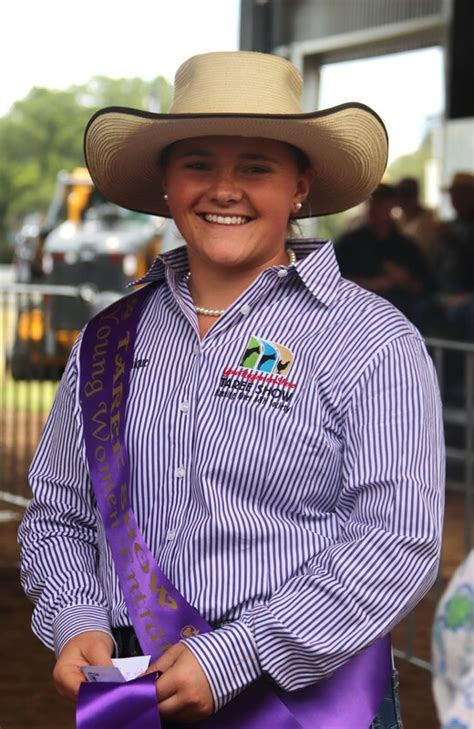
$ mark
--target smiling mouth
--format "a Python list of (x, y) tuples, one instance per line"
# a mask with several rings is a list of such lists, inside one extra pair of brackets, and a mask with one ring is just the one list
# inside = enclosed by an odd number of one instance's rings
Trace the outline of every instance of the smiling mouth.
[(214, 223), (224, 225), (243, 225), (249, 222), (252, 219), (246, 216), (232, 215), (225, 215), (209, 214), (205, 213), (200, 216), (207, 222)]

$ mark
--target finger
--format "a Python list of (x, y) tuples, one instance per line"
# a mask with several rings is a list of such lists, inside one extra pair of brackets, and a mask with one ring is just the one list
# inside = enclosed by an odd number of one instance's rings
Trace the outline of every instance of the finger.
[(194, 722), (201, 720), (209, 716), (210, 712), (201, 710), (203, 709), (196, 705), (187, 703), (181, 698), (179, 694), (175, 694), (161, 702), (159, 702), (158, 707), (161, 718), (170, 720), (181, 723)]
[(158, 702), (164, 701), (177, 694), (179, 688), (176, 674), (173, 670), (169, 670), (161, 675), (156, 682), (156, 690)]
[(186, 715), (186, 708), (182, 706), (180, 701), (176, 694), (163, 701), (158, 702), (158, 709), (161, 719), (169, 719), (175, 722), (185, 722), (190, 720), (193, 716)]
[(77, 697), (81, 683), (85, 682), (87, 680), (78, 667), (70, 664), (57, 664), (53, 672), (53, 680), (59, 694), (71, 700), (75, 700)]
[(75, 640), (66, 645), (56, 663), (53, 673), (53, 679), (57, 689), (60, 694), (74, 700), (77, 696), (80, 685), (87, 680), (81, 670), (81, 666), (88, 665), (112, 665), (111, 656), (111, 640), (106, 636), (99, 635), (97, 639)]
[(157, 660), (152, 663), (147, 669), (146, 674), (157, 672), (163, 673), (169, 669), (175, 663), (179, 656), (182, 652), (183, 646), (180, 644), (175, 644), (170, 648)]
[(89, 639), (87, 643), (83, 643), (80, 648), (81, 655), (82, 655), (88, 665), (99, 665), (103, 666), (112, 665), (111, 656), (114, 648), (113, 643), (110, 637), (104, 633), (95, 632), (94, 639)]
[(158, 706), (160, 717), (164, 719), (172, 719), (175, 721), (183, 720), (185, 718), (181, 715), (183, 711), (183, 708), (179, 700), (178, 696), (175, 694), (170, 697), (162, 701), (159, 701)]
[(83, 650), (84, 664), (90, 665), (107, 666), (112, 665), (111, 653), (109, 647), (106, 645), (94, 645), (85, 650)]

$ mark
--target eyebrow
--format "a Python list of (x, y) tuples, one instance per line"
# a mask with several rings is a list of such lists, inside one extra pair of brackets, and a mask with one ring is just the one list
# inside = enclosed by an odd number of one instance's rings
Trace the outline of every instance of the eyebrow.
[[(256, 161), (269, 162), (278, 165), (282, 164), (277, 160), (264, 154), (258, 153), (252, 153), (243, 153), (239, 155), (239, 159), (246, 161)], [(186, 158), (195, 156), (199, 156), (209, 158), (216, 156), (211, 152), (205, 149), (200, 149), (196, 148), (194, 149), (188, 150), (179, 155), (182, 158)]]
[(280, 162), (272, 157), (259, 153), (245, 153), (241, 155), (240, 154), (240, 158), (247, 161), (259, 161), (270, 162), (276, 164), (281, 164)]

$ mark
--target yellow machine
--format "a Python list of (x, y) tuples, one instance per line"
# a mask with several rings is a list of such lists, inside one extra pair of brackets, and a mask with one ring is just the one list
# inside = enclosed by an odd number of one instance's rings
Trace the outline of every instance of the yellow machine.
[(41, 277), (35, 276), (40, 286), (30, 283), (31, 295), (19, 311), (14, 344), (8, 359), (14, 379), (30, 379), (57, 378), (61, 375), (71, 348), (80, 330), (93, 313), (125, 293), (127, 284), (143, 276), (160, 250), (166, 225), (165, 219), (126, 210), (106, 201), (95, 188), (86, 169), (77, 167), (71, 172), (61, 171), (58, 175), (56, 188), (43, 229), (38, 233), (35, 245), (35, 257), (41, 261)]

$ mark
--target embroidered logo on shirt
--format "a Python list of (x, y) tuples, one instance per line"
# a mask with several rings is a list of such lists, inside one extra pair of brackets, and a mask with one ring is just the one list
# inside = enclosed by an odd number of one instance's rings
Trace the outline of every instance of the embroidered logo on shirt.
[(279, 409), (285, 412), (289, 410), (291, 401), (295, 393), (296, 384), (288, 380), (286, 376), (292, 366), (294, 359), (293, 353), (285, 346), (252, 335), (249, 339), (238, 365), (224, 368), (215, 396), (236, 400), (245, 400), (260, 405)]
[(293, 353), (288, 349), (282, 345), (262, 339), (252, 335), (247, 344), (242, 359), (239, 364), (243, 367), (269, 373), (275, 373), (281, 375), (287, 375), (293, 363)]
[(133, 361), (132, 367), (135, 368), (142, 368), (147, 366), (150, 360), (146, 359), (137, 359)]

